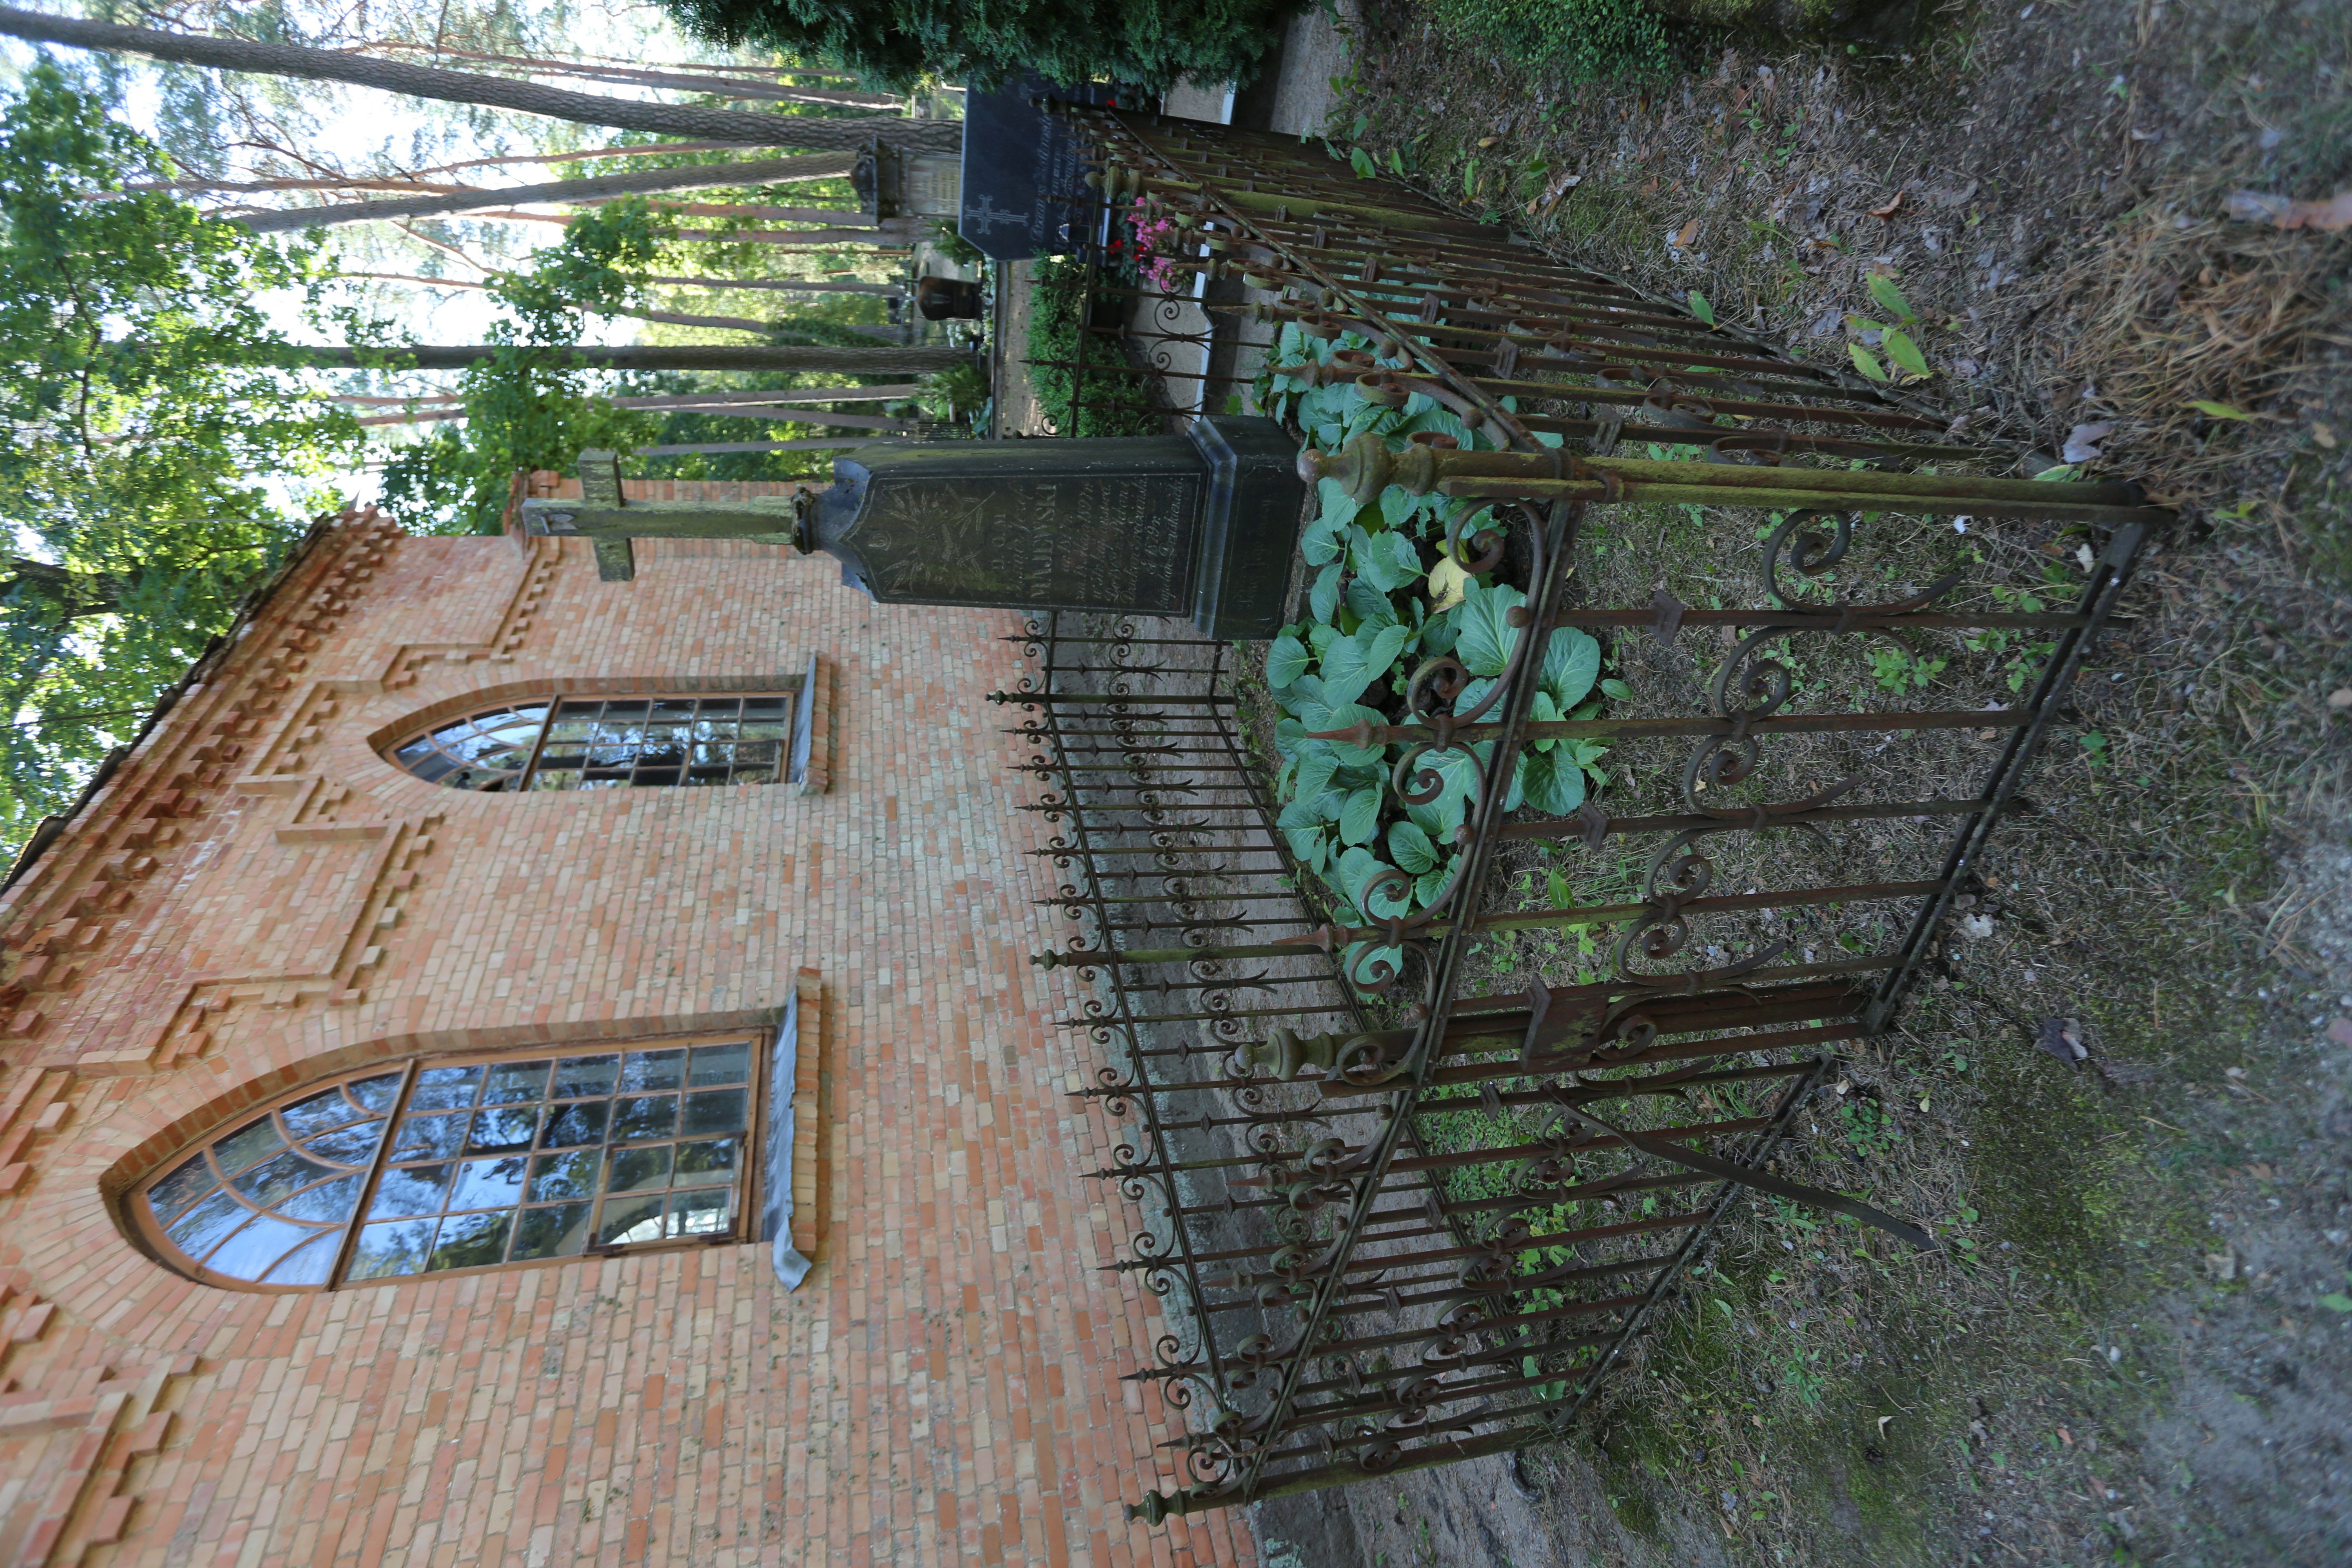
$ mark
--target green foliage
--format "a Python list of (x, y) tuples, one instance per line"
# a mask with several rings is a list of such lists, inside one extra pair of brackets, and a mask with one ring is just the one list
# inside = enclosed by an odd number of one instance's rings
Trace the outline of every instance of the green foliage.
[(1896, 694), (1924, 689), (1949, 666), (1948, 658), (1917, 655), (1909, 649), (1897, 647), (1873, 648), (1870, 652), (1873, 678), (1881, 689)]
[(1640, 0), (1435, 0), (1433, 9), (1439, 21), (1465, 38), (1508, 48), (1515, 61), (1559, 73), (1573, 80), (1625, 81), (1664, 79), (1675, 66), (1675, 41), (1665, 18)]
[(929, 225), (931, 242), (946, 258), (959, 266), (982, 266), (988, 260), (983, 252), (961, 236), (956, 224), (949, 219), (936, 219)]
[[(1084, 331), (1085, 317), (1100, 296), (1088, 296), (1086, 264), (1072, 258), (1050, 258), (1040, 260), (1034, 268), (1025, 354), (1032, 363), (1032, 380), (1039, 403), (1064, 436), (1138, 436), (1160, 434), (1161, 416), (1145, 391), (1142, 378), (1112, 373), (1084, 376), (1085, 404), (1074, 402), (1081, 380), (1064, 365), (1074, 363), (1109, 365), (1125, 363), (1112, 340)], [(1131, 280), (1102, 276), (1101, 287), (1131, 286)]]
[(588, 395), (588, 371), (577, 362), (554, 361), (520, 351), (577, 344), (583, 312), (607, 313), (635, 306), (644, 296), (643, 277), (675, 230), (665, 213), (639, 197), (592, 207), (567, 226), (562, 243), (540, 252), (530, 271), (498, 275), (490, 288), (511, 313), (490, 326), (488, 340), (510, 351), (462, 373), (458, 384), (467, 416), (462, 431), (444, 425), (426, 439), (399, 449), (385, 466), (383, 489), (385, 509), (416, 531), (497, 532), (515, 473), (539, 468), (569, 469), (583, 448), (627, 449), (652, 442), (661, 422), (641, 412), (617, 410)]
[[(1448, 652), (1474, 679), (1454, 701), (1454, 712), (1469, 712), (1487, 699), (1511, 662), (1523, 631), (1511, 621), (1526, 596), (1517, 587), (1472, 576), (1463, 582), (1460, 603), (1433, 612), (1424, 578), (1444, 555), (1449, 531), (1466, 540), (1489, 521), (1466, 504), (1389, 488), (1374, 504), (1360, 506), (1335, 480), (1319, 484), (1320, 512), (1301, 535), (1301, 555), (1313, 572), (1306, 622), (1286, 629), (1268, 647), (1267, 686), (1284, 715), (1276, 727), (1279, 826), (1295, 858), (1330, 887), (1348, 925), (1428, 906), (1453, 876), (1454, 836), (1465, 824), (1486, 773), (1507, 791), (1506, 807), (1568, 816), (1582, 805), (1605, 748), (1590, 741), (1530, 739), (1507, 770), (1496, 768), (1492, 741), (1473, 749), (1423, 752), (1407, 787), (1423, 800), (1403, 800), (1391, 773), (1402, 748), (1329, 737), (1329, 731), (1388, 724), (1402, 709), (1407, 673), (1433, 656)], [(1438, 432), (1474, 450), (1483, 438), (1423, 394), (1395, 408), (1365, 402), (1352, 383), (1302, 388), (1276, 376), (1268, 387), (1275, 407), (1328, 451), (1369, 432), (1400, 447), (1413, 433)], [(1587, 718), (1599, 710), (1600, 645), (1576, 627), (1552, 631), (1535, 671), (1534, 721)], [(1325, 343), (1286, 326), (1275, 357), (1281, 363), (1370, 346), (1352, 332)]]
[(109, 114), (107, 102), (55, 66), (38, 63), (0, 105), (0, 388), (8, 432), (0, 446), (0, 511), (14, 537), (0, 573), (0, 696), (8, 721), (0, 764), (0, 840), (18, 844), (37, 816), (62, 807), (109, 746), (129, 736), (158, 697), (232, 620), (238, 599), (278, 564), (302, 532), (304, 513), (337, 504), (320, 482), (356, 454), (360, 432), (349, 414), (273, 365), (285, 342), (252, 300), (257, 289), (295, 289), (314, 307), (319, 258), (307, 247), (279, 248), (159, 193), (126, 194), (126, 183), (171, 177), (172, 167), (156, 148)]
[(1145, 0), (1013, 0), (986, 7), (932, 0), (663, 0), (664, 6), (691, 33), (715, 43), (767, 47), (798, 58), (837, 61), (877, 83), (904, 89), (929, 76), (992, 82), (1033, 70), (1049, 80), (1074, 84), (1104, 79), (1161, 93), (1183, 78), (1207, 82), (1248, 79), (1279, 38), (1280, 23), (1297, 7), (1297, 0), (1226, 0), (1219, 5), (1179, 7)]
[(1865, 1159), (1885, 1156), (1903, 1137), (1895, 1119), (1875, 1100), (1855, 1092), (1842, 1099), (1837, 1104), (1837, 1125), (1856, 1154)]

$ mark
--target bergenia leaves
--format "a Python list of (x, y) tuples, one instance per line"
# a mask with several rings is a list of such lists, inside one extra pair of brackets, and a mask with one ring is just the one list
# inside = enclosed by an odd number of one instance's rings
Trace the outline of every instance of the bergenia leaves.
[(1417, 877), (1432, 869), (1438, 863), (1439, 852), (1429, 836), (1420, 826), (1410, 820), (1402, 820), (1391, 824), (1387, 833), (1387, 845), (1391, 861), (1401, 868)]
[(1286, 634), (1275, 640), (1269, 651), (1266, 668), (1266, 678), (1269, 687), (1278, 692), (1288, 687), (1310, 668), (1312, 658), (1306, 645), (1296, 637)]

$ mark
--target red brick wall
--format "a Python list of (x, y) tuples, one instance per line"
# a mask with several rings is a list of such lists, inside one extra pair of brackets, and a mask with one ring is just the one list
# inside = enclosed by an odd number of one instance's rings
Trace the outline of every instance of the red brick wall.
[[(1053, 1026), (1071, 984), (1026, 963), (1051, 941), (1022, 784), (984, 693), (1018, 675), (1006, 616), (877, 606), (840, 587), (833, 563), (758, 545), (640, 543), (636, 581), (605, 584), (579, 542), (403, 537), (360, 518), (317, 547), (207, 683), (190, 693), (0, 910), (0, 1559), (45, 1564), (621, 1563), (1223, 1562), (1248, 1556), (1235, 1522), (1131, 1528), (1115, 1505), (1171, 1478), (1121, 1371), (1147, 1359), (1155, 1323), (1097, 1267), (1127, 1236), (1124, 1205), (1080, 1173), (1105, 1162), (1104, 1121), (1063, 1095), (1091, 1068), (1090, 1046)], [(109, 1202), (240, 1109), (327, 1070), (401, 1054), (736, 1026), (772, 1017), (804, 965), (822, 986), (814, 1271), (787, 1296), (755, 1244), (278, 1297), (194, 1284), (131, 1246)], [(755, 687), (798, 674), (815, 652), (830, 659), (830, 786), (478, 796), (421, 784), (374, 751), (433, 711), (557, 687)]]

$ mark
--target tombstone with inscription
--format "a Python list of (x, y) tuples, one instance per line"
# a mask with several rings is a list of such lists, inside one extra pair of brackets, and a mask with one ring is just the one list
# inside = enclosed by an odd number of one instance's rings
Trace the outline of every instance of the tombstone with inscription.
[(1112, 100), (1114, 89), (1098, 84), (1065, 88), (1033, 74), (988, 90), (974, 87), (967, 93), (959, 202), (959, 235), (993, 260), (1010, 261), (1066, 253), (1088, 236), (1071, 232), (1075, 215), (1095, 211), (1100, 197), (1085, 185), (1089, 153), (1069, 127), (1037, 106), (1040, 99), (1102, 104)]
[(1016, 443), (878, 441), (837, 458), (830, 489), (734, 503), (627, 501), (614, 453), (583, 453), (581, 500), (530, 499), (520, 509), (526, 533), (590, 539), (607, 581), (634, 576), (633, 538), (728, 537), (791, 544), (838, 559), (844, 582), (882, 603), (1032, 610), (1064, 609), (1189, 617), (1202, 633), (1218, 637), (1267, 637), (1279, 626), (1306, 488), (1296, 473), (1295, 444), (1270, 419), (1215, 416), (1194, 420), (1185, 435), (1167, 437), (1039, 439)]

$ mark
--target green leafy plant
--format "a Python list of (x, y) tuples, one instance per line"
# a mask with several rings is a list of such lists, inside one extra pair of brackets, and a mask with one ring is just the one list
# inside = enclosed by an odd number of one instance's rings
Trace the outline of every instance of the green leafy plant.
[[(1999, 661), (2010, 691), (2021, 692), (2056, 646), (2055, 641), (2026, 628), (1986, 627), (1963, 635), (1963, 645), (1969, 652), (1989, 656)], [(2048, 603), (2031, 590), (1994, 584), (1990, 588), (2002, 612), (2016, 615), (2037, 615), (2046, 612)]]
[[(1300, 553), (1314, 575), (1307, 595), (1307, 619), (1286, 629), (1270, 644), (1264, 674), (1283, 717), (1276, 724), (1278, 824), (1296, 859), (1323, 879), (1339, 901), (1340, 921), (1352, 926), (1425, 906), (1444, 888), (1481, 774), (1500, 775), (1507, 808), (1570, 815), (1581, 805), (1605, 749), (1589, 741), (1549, 737), (1529, 740), (1506, 771), (1496, 768), (1492, 745), (1424, 753), (1408, 802), (1395, 795), (1391, 773), (1395, 749), (1372, 738), (1360, 744), (1330, 732), (1389, 724), (1402, 711), (1406, 673), (1431, 656), (1449, 653), (1472, 678), (1454, 706), (1466, 712), (1486, 699), (1509, 665), (1521, 634), (1512, 618), (1526, 598), (1517, 587), (1473, 576), (1461, 581), (1459, 600), (1433, 609), (1425, 589), (1429, 570), (1441, 562), (1449, 522), (1466, 538), (1485, 521), (1464, 504), (1390, 487), (1370, 505), (1360, 505), (1336, 480), (1321, 481), (1319, 512), (1301, 534)], [(1481, 437), (1424, 394), (1396, 408), (1364, 401), (1352, 383), (1302, 388), (1276, 376), (1265, 395), (1326, 451), (1369, 433), (1399, 447), (1415, 433), (1439, 434), (1474, 449)], [(1536, 668), (1531, 717), (1538, 722), (1589, 716), (1599, 710), (1600, 645), (1581, 629), (1552, 632)], [(1352, 333), (1326, 343), (1285, 327), (1277, 363), (1370, 346)]]
[(1711, 303), (1704, 294), (1695, 289), (1687, 294), (1688, 305), (1692, 314), (1703, 323), (1710, 327), (1715, 326), (1717, 321), (1715, 312)]
[[(1116, 363), (1118, 351), (1086, 331), (1086, 317), (1100, 296), (1088, 290), (1086, 264), (1071, 258), (1046, 258), (1037, 263), (1034, 271), (1031, 315), (1025, 348), (1036, 396), (1065, 436), (1137, 436), (1160, 434), (1163, 417), (1144, 389), (1143, 378), (1118, 374), (1083, 377), (1084, 401), (1078, 399), (1082, 378), (1066, 366), (1076, 363)], [(1134, 279), (1097, 271), (1097, 289), (1133, 287)]]
[(1870, 655), (1874, 679), (1882, 689), (1896, 693), (1924, 689), (1948, 668), (1949, 660), (1941, 657), (1923, 656), (1903, 647), (1873, 648)]
[(1866, 1159), (1885, 1156), (1903, 1137), (1895, 1119), (1873, 1098), (1853, 1092), (1840, 1100), (1837, 1110), (1838, 1128), (1859, 1157)]

